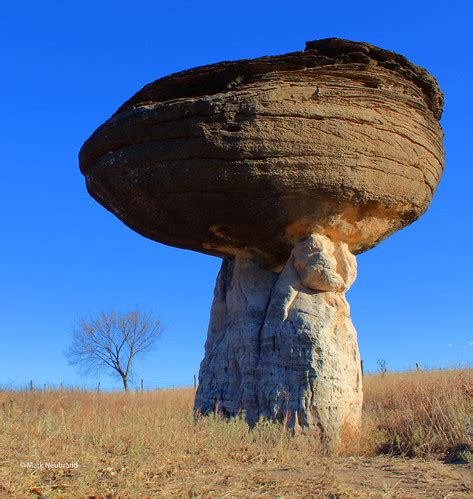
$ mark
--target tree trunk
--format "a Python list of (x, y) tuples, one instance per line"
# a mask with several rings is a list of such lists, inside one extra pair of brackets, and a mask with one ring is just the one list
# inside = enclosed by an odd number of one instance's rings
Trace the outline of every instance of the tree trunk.
[(344, 243), (333, 244), (326, 236), (314, 235), (295, 247), (281, 274), (261, 269), (256, 263), (239, 257), (224, 260), (217, 281), (205, 351), (205, 357), (201, 365), (195, 403), (195, 413), (204, 414), (217, 410), (230, 417), (243, 411), (249, 424), (254, 425), (260, 417), (284, 422), (289, 428), (306, 427), (318, 427), (328, 448), (335, 452), (339, 447), (341, 435), (346, 431), (357, 432), (361, 423), (362, 380), (356, 334), (350, 318), (349, 307), (344, 294), (356, 277), (356, 260)]
[(126, 376), (122, 376), (122, 379), (125, 393), (126, 391), (127, 393), (129, 389), (128, 384), (128, 380)]

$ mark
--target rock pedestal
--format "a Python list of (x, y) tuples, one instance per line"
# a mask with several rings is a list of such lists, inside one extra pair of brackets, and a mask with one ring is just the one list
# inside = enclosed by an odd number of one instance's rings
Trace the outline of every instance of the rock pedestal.
[(361, 421), (362, 381), (356, 333), (351, 321), (349, 307), (344, 294), (356, 278), (356, 260), (345, 243), (333, 243), (325, 236), (314, 234), (295, 246), (288, 261), (280, 273), (265, 270), (250, 260), (239, 257), (224, 259), (216, 284), (204, 360), (201, 365), (195, 408), (196, 413), (206, 414), (217, 410), (230, 417), (242, 412), (251, 426), (261, 417), (282, 421), (290, 428), (318, 426), (328, 448), (336, 449), (345, 429), (357, 430)]

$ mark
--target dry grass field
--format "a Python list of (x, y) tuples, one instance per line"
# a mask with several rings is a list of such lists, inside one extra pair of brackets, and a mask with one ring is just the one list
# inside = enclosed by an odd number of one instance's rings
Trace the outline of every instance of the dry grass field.
[[(0, 495), (180, 495), (269, 495), (388, 496), (472, 497), (471, 458), (473, 403), (473, 370), (453, 370), (365, 376), (364, 426), (361, 438), (354, 440), (347, 437), (342, 454), (337, 457), (326, 457), (314, 432), (289, 434), (279, 425), (263, 422), (251, 431), (241, 419), (226, 421), (217, 416), (204, 418), (194, 424), (192, 414), (193, 389), (162, 390), (145, 393), (93, 393), (70, 390), (62, 392), (0, 392)], [(57, 468), (57, 463), (77, 463), (77, 467)]]

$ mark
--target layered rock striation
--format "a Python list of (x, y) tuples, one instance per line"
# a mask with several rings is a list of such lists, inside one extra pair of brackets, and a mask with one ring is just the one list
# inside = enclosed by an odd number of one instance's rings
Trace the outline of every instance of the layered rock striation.
[(289, 257), (293, 245), (313, 233), (321, 233), (336, 241), (346, 242), (354, 254), (370, 248), (395, 231), (417, 219), (427, 208), (441, 176), (443, 165), (442, 133), (438, 121), (442, 111), (443, 97), (434, 78), (399, 55), (367, 44), (334, 39), (308, 42), (306, 51), (257, 59), (221, 63), (189, 70), (163, 78), (143, 88), (94, 133), (81, 149), (80, 162), (90, 193), (134, 230), (159, 242), (220, 256), (239, 256), (253, 260), (272, 270), (280, 270)]

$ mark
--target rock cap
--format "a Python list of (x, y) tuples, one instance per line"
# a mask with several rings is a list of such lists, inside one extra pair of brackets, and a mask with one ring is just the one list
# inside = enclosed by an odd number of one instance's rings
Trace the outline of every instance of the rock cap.
[(91, 195), (133, 229), (145, 236), (163, 243), (220, 256), (234, 255), (252, 259), (271, 269), (281, 268), (295, 244), (313, 233), (321, 233), (336, 242), (345, 242), (352, 253), (365, 251), (416, 219), (427, 209), (443, 172), (443, 135), (438, 121), (442, 115), (443, 96), (434, 77), (399, 54), (362, 42), (330, 38), (308, 42), (304, 51), (275, 56), (212, 64), (169, 75), (146, 86), (122, 105), (112, 117), (95, 131), (80, 150), (80, 166)]

